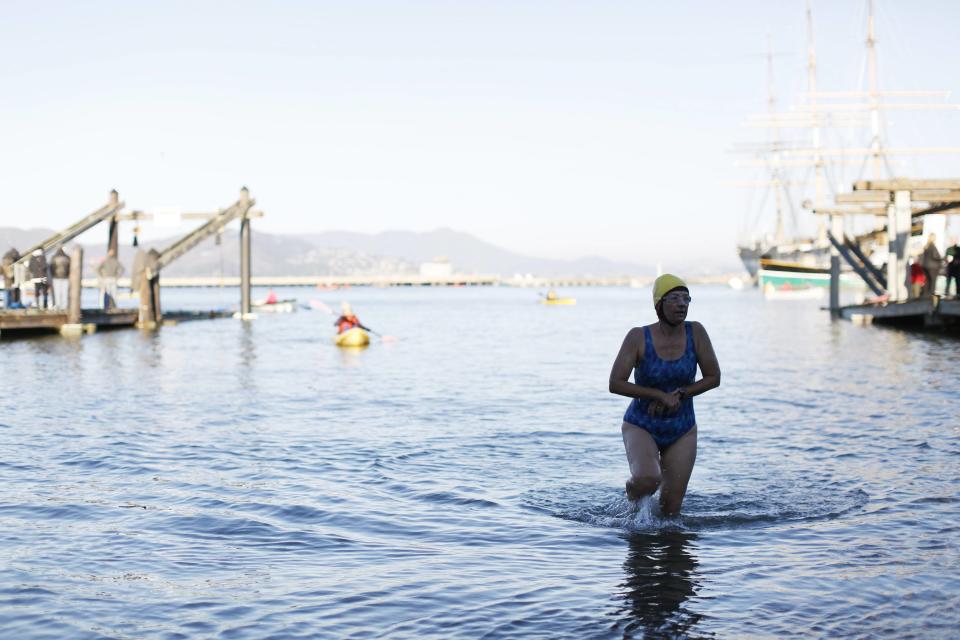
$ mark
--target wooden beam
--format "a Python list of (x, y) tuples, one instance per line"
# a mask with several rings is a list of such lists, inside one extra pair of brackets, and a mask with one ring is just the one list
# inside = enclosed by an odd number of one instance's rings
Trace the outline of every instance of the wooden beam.
[[(810, 211), (817, 215), (826, 215), (843, 216), (852, 215), (886, 217), (887, 213), (886, 208), (872, 207), (863, 207), (859, 208), (830, 208), (814, 209)], [(942, 213), (953, 215), (960, 214), (960, 202), (948, 202), (931, 207), (918, 206), (914, 203), (913, 210), (911, 215), (915, 217), (929, 214)]]
[(813, 209), (812, 213), (820, 215), (847, 216), (845, 215), (869, 215), (881, 217), (885, 217), (887, 214), (886, 208), (866, 207), (865, 208), (853, 209), (828, 208), (818, 209)]
[(950, 214), (960, 214), (960, 202), (948, 202), (939, 205), (913, 212), (913, 216), (921, 216), (929, 214), (935, 214), (939, 213)]
[[(177, 241), (162, 251), (157, 261), (157, 271), (162, 269), (205, 239), (220, 232), (224, 226), (235, 218), (244, 216), (256, 202), (252, 199), (241, 199), (226, 209), (220, 212), (206, 223)], [(154, 274), (147, 268), (145, 277), (152, 278)]]
[(870, 190), (872, 191), (858, 191), (851, 193), (838, 194), (835, 198), (836, 204), (884, 203), (890, 203), (892, 200), (892, 192), (886, 191)]
[(78, 221), (71, 226), (38, 244), (29, 248), (16, 263), (24, 263), (28, 262), (33, 251), (40, 249), (45, 253), (58, 246), (63, 245), (82, 233), (111, 216), (124, 207), (124, 203), (119, 201), (116, 192), (112, 190), (108, 204)]
[(920, 201), (932, 203), (943, 203), (960, 201), (960, 189), (955, 190), (939, 189), (916, 189), (911, 192), (911, 199), (914, 201)]
[[(148, 221), (154, 219), (155, 214), (147, 212), (137, 211), (136, 210), (131, 212), (117, 215), (116, 218), (120, 220)], [(194, 212), (182, 213), (179, 217), (183, 220), (208, 220), (219, 215), (222, 211), (216, 212)], [(260, 218), (264, 216), (263, 211), (250, 211), (245, 216), (249, 218)]]
[[(871, 190), (869, 191), (857, 191), (850, 193), (838, 194), (835, 198), (836, 204), (889, 203), (893, 201), (893, 195), (897, 191), (885, 191)], [(911, 192), (911, 202), (947, 203), (960, 201), (960, 190), (915, 190)], [(905, 189), (901, 191), (910, 191)]]
[(863, 180), (855, 182), (853, 188), (856, 191), (885, 190), (889, 191), (927, 189), (936, 189), (951, 190), (960, 189), (960, 179), (920, 179), (894, 178), (887, 180)]

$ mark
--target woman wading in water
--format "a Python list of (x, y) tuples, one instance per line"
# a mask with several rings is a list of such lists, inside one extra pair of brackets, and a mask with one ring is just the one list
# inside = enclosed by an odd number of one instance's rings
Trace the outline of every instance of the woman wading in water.
[[(650, 325), (631, 329), (626, 336), (612, 368), (609, 385), (609, 392), (633, 398), (624, 416), (622, 433), (631, 476), (626, 485), (627, 499), (634, 500), (654, 493), (659, 487), (661, 511), (668, 515), (679, 513), (696, 458), (697, 428), (692, 398), (719, 386), (721, 377), (719, 365), (708, 335), (700, 322), (685, 322), (691, 298), (686, 284), (677, 276), (665, 274), (656, 279), (653, 289), (653, 299), (658, 321)], [(698, 364), (702, 375), (700, 381), (695, 381)], [(629, 382), (630, 371), (634, 371), (634, 383)]]

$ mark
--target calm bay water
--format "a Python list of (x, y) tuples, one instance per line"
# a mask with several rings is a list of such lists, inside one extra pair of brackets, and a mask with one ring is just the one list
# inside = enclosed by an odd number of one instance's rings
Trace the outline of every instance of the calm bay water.
[[(815, 301), (764, 303), (756, 292), (694, 286), (690, 318), (702, 321), (713, 339), (724, 375), (722, 387), (697, 399), (700, 451), (682, 517), (665, 521), (648, 505), (625, 502), (622, 488), (627, 472), (619, 428), (627, 400), (606, 393), (609, 368), (627, 328), (653, 320), (648, 289), (590, 289), (562, 291), (579, 299), (576, 307), (537, 306), (535, 291), (510, 289), (355, 289), (348, 292), (277, 291), (335, 307), (346, 294), (366, 325), (397, 338), (357, 352), (333, 347), (331, 317), (318, 311), (182, 324), (153, 334), (124, 329), (71, 340), (56, 337), (0, 342), (5, 388), (0, 403), (0, 623), (4, 638), (541, 637), (955, 637), (960, 624), (960, 449), (958, 339), (831, 322)], [(165, 309), (235, 305), (236, 290), (166, 291)]]

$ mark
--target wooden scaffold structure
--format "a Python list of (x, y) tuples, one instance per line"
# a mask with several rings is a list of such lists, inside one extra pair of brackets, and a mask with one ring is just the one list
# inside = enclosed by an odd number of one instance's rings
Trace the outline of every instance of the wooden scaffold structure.
[[(234, 220), (240, 219), (241, 300), (239, 312), (233, 315), (243, 320), (250, 320), (256, 317), (251, 311), (252, 249), (251, 218), (263, 216), (262, 212), (251, 210), (255, 203), (247, 188), (242, 187), (238, 200), (226, 208), (212, 213), (183, 213), (180, 217), (184, 219), (206, 219), (205, 223), (161, 251), (152, 250), (144, 255), (143, 277), (132, 288), (139, 291), (139, 308), (81, 309), (83, 250), (77, 246), (71, 254), (70, 293), (66, 311), (58, 309), (0, 309), (0, 332), (17, 331), (57, 330), (66, 335), (77, 335), (104, 326), (135, 326), (147, 329), (156, 329), (167, 319), (181, 320), (225, 316), (220, 312), (180, 312), (164, 315), (160, 303), (160, 274), (163, 269), (207, 238), (222, 233), (225, 226)], [(107, 252), (117, 256), (119, 241), (119, 223), (125, 220), (142, 221), (154, 219), (154, 214), (141, 211), (123, 212), (124, 206), (117, 191), (112, 190), (107, 204), (29, 249), (15, 262), (15, 266), (25, 265), (35, 251), (47, 253), (60, 247), (102, 222), (108, 222)]]

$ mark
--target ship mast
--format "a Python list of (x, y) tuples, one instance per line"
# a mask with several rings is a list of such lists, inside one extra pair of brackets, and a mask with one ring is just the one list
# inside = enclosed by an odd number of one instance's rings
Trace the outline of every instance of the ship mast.
[[(824, 162), (822, 153), (821, 124), (822, 115), (816, 110), (817, 91), (816, 74), (817, 66), (812, 14), (811, 0), (807, 0), (806, 15), (808, 44), (807, 59), (807, 76), (808, 92), (811, 107), (812, 129), (811, 127), (814, 169), (814, 200), (815, 208), (819, 210), (824, 207), (825, 187)], [(826, 231), (822, 216), (818, 216), (818, 244), (826, 244)]]
[[(783, 243), (785, 237), (784, 230), (782, 195), (782, 165), (780, 131), (779, 124), (772, 126), (771, 154), (771, 181), (775, 196), (776, 225), (775, 230), (775, 243)], [(768, 113), (775, 122), (777, 118), (777, 103), (775, 87), (772, 42), (770, 34), (768, 34), (767, 70), (768, 80)]]
[(880, 95), (878, 85), (876, 42), (874, 28), (874, 7), (873, 0), (868, 0), (867, 37), (866, 41), (869, 82), (868, 99), (872, 137), (870, 145), (873, 168), (873, 176), (875, 180), (883, 179), (882, 170), (882, 155), (880, 125)]

